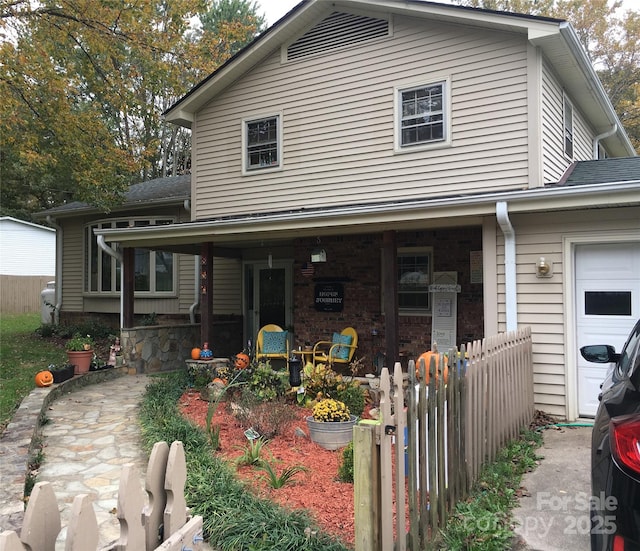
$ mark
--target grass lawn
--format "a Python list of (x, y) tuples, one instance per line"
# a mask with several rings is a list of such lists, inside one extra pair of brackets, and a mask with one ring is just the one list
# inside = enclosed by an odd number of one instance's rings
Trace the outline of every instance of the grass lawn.
[(1, 314), (0, 319), (0, 432), (6, 426), (15, 410), (23, 399), (35, 386), (34, 375), (52, 363), (61, 363), (66, 361), (66, 355), (64, 351), (51, 342), (42, 339), (34, 332), (41, 325), (40, 313), (32, 314)]

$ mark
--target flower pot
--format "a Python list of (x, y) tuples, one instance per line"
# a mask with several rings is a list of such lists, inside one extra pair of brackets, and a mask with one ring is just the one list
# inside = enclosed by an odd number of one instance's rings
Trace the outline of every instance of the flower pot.
[(351, 442), (353, 435), (353, 428), (358, 418), (352, 414), (349, 421), (329, 422), (323, 422), (314, 420), (312, 416), (308, 416), (306, 419), (311, 440), (323, 448), (329, 450), (336, 450), (345, 446)]
[(89, 371), (90, 366), (93, 356), (93, 350), (87, 350), (85, 351), (67, 351), (68, 361), (75, 366), (74, 374), (76, 375), (85, 373)]
[(74, 365), (68, 364), (64, 368), (60, 369), (52, 370), (53, 378), (54, 383), (58, 384), (67, 380), (71, 379), (74, 375)]

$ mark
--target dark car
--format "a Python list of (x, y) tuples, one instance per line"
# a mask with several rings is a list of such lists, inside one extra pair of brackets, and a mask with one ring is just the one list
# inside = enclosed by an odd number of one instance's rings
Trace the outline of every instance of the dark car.
[(611, 345), (592, 345), (581, 348), (580, 352), (587, 361), (601, 363), (615, 363), (614, 367), (603, 382), (599, 405), (594, 422), (592, 437), (591, 551), (640, 551), (640, 321), (639, 319), (619, 355)]

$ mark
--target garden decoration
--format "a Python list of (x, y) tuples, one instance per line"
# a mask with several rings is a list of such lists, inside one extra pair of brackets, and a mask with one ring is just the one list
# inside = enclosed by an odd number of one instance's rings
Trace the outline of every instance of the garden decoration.
[(328, 398), (320, 401), (313, 407), (313, 414), (306, 419), (311, 440), (323, 448), (330, 450), (336, 450), (345, 446), (352, 441), (353, 433), (353, 428), (359, 417), (350, 414), (348, 407), (341, 401)]
[(213, 357), (213, 352), (209, 347), (209, 346), (208, 342), (205, 342), (200, 352), (200, 359), (207, 360), (212, 359)]
[(250, 363), (250, 359), (248, 355), (246, 353), (242, 352), (235, 356), (235, 367), (238, 369), (244, 369), (248, 367)]
[(76, 375), (88, 372), (93, 358), (94, 352), (93, 350), (94, 342), (90, 335), (82, 335), (77, 333), (65, 344), (69, 363), (75, 366), (74, 374)]
[(200, 358), (201, 348), (197, 347), (194, 347), (191, 351), (191, 359), (195, 360), (199, 360)]
[(49, 370), (45, 370), (38, 372), (35, 376), (35, 382), (38, 387), (47, 387), (53, 385), (53, 375)]
[(441, 355), (444, 362), (444, 369), (443, 376), (445, 384), (448, 382), (448, 367), (445, 354), (440, 354), (437, 350), (437, 346), (435, 343), (431, 351), (427, 351), (420, 355), (416, 364), (416, 377), (419, 378), (420, 361), (422, 358), (425, 362), (425, 383), (429, 385), (430, 377), (430, 366), (431, 358), (434, 358), (436, 363), (436, 367), (438, 370), (441, 359)]

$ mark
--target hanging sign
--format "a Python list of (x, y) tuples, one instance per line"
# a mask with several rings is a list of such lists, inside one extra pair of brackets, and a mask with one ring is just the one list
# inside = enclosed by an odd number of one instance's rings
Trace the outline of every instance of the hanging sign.
[(315, 307), (316, 311), (333, 312), (340, 312), (343, 310), (344, 294), (343, 284), (339, 283), (334, 282), (330, 283), (315, 284)]

